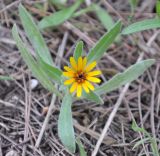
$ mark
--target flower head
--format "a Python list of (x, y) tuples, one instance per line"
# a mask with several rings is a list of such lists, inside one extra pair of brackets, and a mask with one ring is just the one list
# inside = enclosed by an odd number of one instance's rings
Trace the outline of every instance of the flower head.
[(74, 57), (70, 57), (70, 61), (71, 67), (65, 66), (64, 67), (65, 72), (62, 74), (68, 78), (64, 83), (66, 85), (71, 85), (70, 90), (70, 91), (72, 94), (75, 90), (77, 93), (77, 97), (81, 97), (82, 93), (82, 89), (83, 90), (87, 93), (91, 92), (89, 91), (92, 90), (93, 92), (94, 88), (93, 83), (100, 83), (101, 80), (98, 78), (94, 76), (96, 76), (101, 74), (101, 71), (99, 70), (93, 70), (97, 64), (96, 61), (93, 62), (89, 64), (87, 64), (87, 59), (88, 58), (84, 57), (85, 58), (79, 57), (77, 63), (76, 60), (75, 61)]

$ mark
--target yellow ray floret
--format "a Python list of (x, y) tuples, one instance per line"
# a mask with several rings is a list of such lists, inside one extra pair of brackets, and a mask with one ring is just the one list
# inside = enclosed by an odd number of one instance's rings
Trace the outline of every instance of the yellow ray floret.
[(69, 71), (67, 72), (72, 72), (73, 70), (74, 69), (67, 67), (69, 66), (64, 66), (64, 70)]
[(82, 91), (82, 86), (83, 85), (79, 84), (77, 86), (77, 97), (81, 97)]
[(84, 56), (83, 63), (83, 70), (86, 66), (87, 62), (87, 58), (85, 57)]
[(101, 80), (99, 78), (93, 77), (87, 77), (87, 80), (92, 81), (90, 82), (100, 83)]
[(83, 64), (82, 57), (79, 57), (78, 59), (78, 63), (77, 67), (78, 71), (82, 71), (83, 69)]
[(74, 82), (71, 87), (70, 90), (71, 93), (73, 93), (77, 88), (78, 83), (76, 82)]
[(64, 82), (65, 85), (69, 85), (73, 83), (74, 81), (75, 83), (75, 79), (73, 78), (66, 80)]
[(94, 87), (90, 82), (86, 81), (85, 83), (88, 88), (93, 91), (94, 89)]
[(87, 72), (91, 71), (96, 65), (97, 64), (95, 60), (94, 62), (93, 62), (86, 67), (85, 70)]
[(63, 72), (63, 75), (67, 77), (74, 77), (74, 72), (72, 71), (70, 72)]
[(101, 71), (99, 70), (94, 70), (96, 71), (88, 72), (87, 76), (96, 76), (101, 74)]
[(89, 89), (86, 84), (86, 83), (85, 81), (82, 85), (82, 86), (86, 93), (89, 93)]
[(83, 89), (86, 93), (88, 93), (94, 90), (94, 86), (93, 83), (100, 83), (101, 81), (100, 79), (95, 76), (97, 76), (101, 74), (101, 71), (99, 70), (93, 70), (97, 64), (96, 61), (93, 62), (89, 64), (87, 64), (87, 59), (88, 58), (84, 57), (85, 58), (79, 57), (77, 63), (76, 60), (75, 61), (74, 57), (70, 57), (70, 61), (71, 67), (65, 66), (64, 65), (64, 70), (63, 75), (68, 78), (68, 79), (64, 81), (64, 85), (70, 85), (70, 91), (71, 93), (76, 92), (77, 97), (81, 97)]
[(73, 69), (76, 70), (77, 70), (77, 64), (74, 58), (75, 57), (70, 57), (70, 63)]

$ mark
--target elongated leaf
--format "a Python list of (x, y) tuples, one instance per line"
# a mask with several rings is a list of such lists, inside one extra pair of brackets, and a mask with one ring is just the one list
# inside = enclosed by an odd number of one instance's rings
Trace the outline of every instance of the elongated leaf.
[(97, 5), (94, 5), (97, 17), (98, 17), (100, 21), (103, 25), (105, 28), (105, 29), (109, 30), (113, 27), (114, 23), (114, 22), (112, 18), (108, 13), (107, 11)]
[(135, 64), (130, 67), (125, 71), (122, 73), (120, 73), (116, 75), (111, 79), (110, 80), (99, 87), (97, 87), (95, 92), (98, 94), (102, 94), (107, 93), (116, 89), (123, 85), (132, 81), (136, 79), (141, 75), (142, 75), (145, 70), (153, 64), (154, 64), (155, 60), (153, 59), (149, 59), (147, 60), (141, 61)]
[(24, 7), (20, 4), (19, 7), (19, 14), (24, 28), (27, 35), (35, 50), (37, 54), (38, 55), (47, 63), (52, 65), (53, 64), (52, 59), (52, 58), (48, 49), (43, 38), (38, 29), (31, 16)]
[(41, 59), (40, 58), (39, 62), (38, 62), (41, 67), (48, 76), (53, 80), (59, 83), (61, 82), (61, 79), (62, 71), (56, 67), (50, 65), (45, 62)]
[(0, 80), (13, 80), (13, 78), (9, 76), (6, 76), (0, 75)]
[(72, 114), (71, 107), (72, 103), (72, 99), (71, 94), (67, 92), (62, 101), (62, 103), (59, 116), (58, 123), (58, 134), (61, 140), (61, 141), (67, 149), (73, 153), (75, 152), (76, 145), (75, 144), (75, 140), (76, 142), (75, 138), (73, 125)]
[(28, 66), (31, 70), (33, 74), (40, 82), (45, 88), (52, 92), (56, 93), (57, 95), (61, 95), (60, 94), (56, 89), (53, 84), (49, 79), (48, 77), (42, 69), (41, 71), (41, 69), (31, 55), (23, 43), (21, 39), (18, 34), (18, 31), (16, 25), (14, 25), (12, 29), (12, 33), (14, 40), (15, 40), (18, 47), (24, 60)]
[(68, 0), (50, 0), (50, 2), (51, 2), (55, 5), (61, 5), (59, 6), (64, 5), (65, 5), (67, 1)]
[(89, 100), (98, 104), (103, 104), (104, 102), (101, 97), (94, 92), (92, 91), (89, 92), (91, 93), (85, 93), (84, 91), (83, 96), (83, 97), (87, 99), (88, 100)]
[(80, 16), (89, 12), (95, 11), (95, 10), (92, 4), (90, 5), (86, 8), (82, 8), (78, 11), (74, 13), (72, 17), (76, 17)]
[(144, 128), (139, 127), (135, 121), (133, 121), (132, 124), (132, 129), (137, 132), (141, 132), (145, 133), (146, 132)]
[(82, 0), (77, 0), (75, 4), (68, 8), (66, 8), (60, 11), (58, 11), (49, 16), (45, 17), (40, 21), (38, 25), (40, 29), (43, 29), (49, 27), (53, 27), (57, 26), (61, 24), (67, 20), (71, 17), (72, 17), (73, 14), (79, 7), (82, 2)]
[(156, 141), (159, 141), (155, 139), (157, 138), (151, 137), (150, 142), (151, 140), (151, 147), (154, 154), (152, 155), (159, 156), (160, 154), (160, 152), (158, 146), (158, 142)]
[[(147, 135), (147, 140), (150, 140), (151, 142), (151, 136), (150, 135), (145, 129), (138, 126), (135, 120), (133, 120), (132, 125), (132, 129), (136, 132), (141, 132), (145, 134), (146, 137)], [(132, 148), (134, 148), (140, 144), (140, 143), (143, 143), (144, 140), (143, 139), (139, 141), (133, 146), (135, 147)], [(138, 142), (139, 142), (140, 142), (139, 144)], [(142, 140), (143, 140), (143, 141), (142, 142)]]
[(135, 120), (133, 120), (132, 125), (132, 129), (136, 132), (141, 132), (145, 134), (145, 136), (149, 137), (150, 139), (151, 137), (151, 136), (145, 129), (138, 126)]
[(140, 140), (136, 142), (136, 143), (133, 147), (132, 149), (134, 149), (139, 146), (146, 143), (146, 142), (150, 141), (150, 138), (144, 138)]
[[(107, 31), (111, 29), (112, 27), (113, 29), (114, 23), (114, 22), (112, 18), (107, 11), (108, 10), (105, 10), (99, 6), (95, 4), (96, 5), (93, 5), (95, 9), (96, 13), (97, 16), (100, 21), (104, 27)], [(119, 35), (118, 35), (115, 40), (116, 43), (119, 43), (121, 39)]]
[(140, 145), (140, 144), (144, 144), (145, 142), (149, 142), (151, 144), (151, 148), (154, 154), (152, 155), (159, 156), (159, 152), (157, 143), (156, 138), (153, 137), (149, 134), (151, 133), (148, 133), (145, 129), (138, 126), (135, 120), (133, 120), (132, 125), (132, 129), (137, 132), (142, 132), (146, 135), (144, 135), (145, 137), (146, 138), (142, 139), (135, 144), (133, 148), (133, 149)]
[(76, 140), (79, 148), (80, 154), (80, 156), (87, 156), (87, 155), (83, 146), (80, 140), (81, 139), (78, 139)]
[(150, 29), (159, 28), (160, 28), (160, 19), (156, 18), (152, 19), (149, 19), (141, 21), (134, 23), (123, 29), (122, 33), (123, 35), (127, 35), (133, 33), (142, 31)]
[(160, 0), (157, 0), (156, 3), (156, 12), (159, 17), (160, 17)]
[(74, 57), (77, 62), (78, 60), (78, 59), (81, 55), (82, 57), (83, 49), (83, 41), (79, 41), (76, 46), (74, 52)]
[(88, 62), (91, 62), (96, 60), (96, 61), (100, 59), (103, 55), (107, 49), (114, 41), (116, 37), (120, 32), (121, 28), (121, 21), (118, 21), (111, 30), (102, 36), (102, 37), (91, 50), (89, 53), (87, 59), (88, 57)]
[(138, 1), (136, 0), (129, 0), (129, 1), (131, 8), (131, 13), (134, 13), (134, 11), (137, 5)]

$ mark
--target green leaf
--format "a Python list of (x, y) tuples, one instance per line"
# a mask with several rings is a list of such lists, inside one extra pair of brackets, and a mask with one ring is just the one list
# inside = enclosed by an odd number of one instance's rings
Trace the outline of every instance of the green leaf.
[(132, 125), (132, 129), (137, 132), (141, 132), (145, 134), (144, 138), (145, 137), (146, 138), (139, 140), (141, 141), (139, 141), (134, 145), (133, 149), (140, 145), (140, 144), (144, 144), (146, 142), (150, 142), (152, 151), (153, 151), (153, 155), (158, 156), (159, 154), (158, 146), (157, 143), (156, 138), (155, 138), (150, 135), (151, 134), (147, 132), (144, 128), (138, 127), (137, 122), (136, 124), (135, 120), (133, 120)]
[(65, 2), (64, 4), (62, 3), (58, 0), (48, 0), (49, 2), (49, 6), (53, 6), (57, 8), (58, 9), (62, 9), (66, 7), (66, 6)]
[(94, 92), (92, 91), (91, 91), (88, 93), (83, 92), (83, 97), (87, 99), (88, 100), (89, 100), (98, 104), (103, 104), (104, 102), (102, 98)]
[(57, 26), (61, 24), (70, 18), (79, 7), (82, 2), (82, 0), (77, 0), (75, 4), (70, 7), (64, 9), (56, 12), (52, 14), (49, 16), (45, 17), (40, 21), (38, 25), (40, 29), (43, 29), (49, 27), (53, 27)]
[(0, 75), (0, 80), (13, 80), (13, 78), (9, 76), (4, 76)]
[(110, 80), (99, 87), (96, 88), (95, 92), (98, 94), (104, 94), (112, 91), (127, 83), (128, 83), (136, 79), (141, 75), (143, 74), (143, 72), (153, 64), (155, 63), (155, 60), (153, 59), (149, 59), (147, 60), (141, 61), (131, 66), (126, 70), (122, 73), (120, 73), (116, 75), (111, 79)]
[(108, 13), (107, 11), (97, 5), (94, 5), (96, 13), (96, 14), (98, 18), (105, 28), (107, 30), (109, 30), (113, 27), (114, 23), (113, 19), (112, 18)]
[[(151, 142), (152, 137), (150, 135), (145, 129), (138, 126), (135, 120), (133, 120), (132, 125), (132, 129), (136, 132), (141, 132), (145, 134), (146, 137), (147, 135), (147, 139), (148, 137)], [(134, 148), (137, 146), (136, 143)], [(140, 140), (140, 142), (141, 142), (141, 141)], [(143, 141), (142, 142), (143, 144)], [(139, 143), (138, 142), (138, 144), (139, 144)]]
[(145, 134), (146, 137), (147, 135), (147, 137), (151, 138), (150, 134), (143, 128), (139, 127), (137, 124), (135, 120), (133, 120), (132, 125), (132, 129), (136, 132), (141, 132)]
[(157, 0), (156, 3), (156, 12), (159, 17), (160, 17), (160, 0)]
[(127, 35), (133, 33), (142, 31), (155, 28), (159, 28), (160, 26), (160, 19), (156, 18), (152, 19), (149, 19), (141, 21), (134, 23), (123, 29), (122, 33), (123, 35)]
[(138, 1), (136, 0), (129, 0), (129, 1), (131, 8), (131, 12), (134, 13), (134, 11), (137, 5)]
[(24, 7), (20, 4), (19, 7), (19, 14), (24, 28), (27, 35), (35, 50), (37, 55), (42, 58), (45, 62), (51, 65), (53, 64), (52, 59), (52, 58), (48, 49), (43, 38), (38, 29), (31, 16)]
[(82, 57), (83, 49), (83, 41), (79, 41), (76, 45), (74, 52), (74, 57), (77, 62), (78, 60), (78, 59), (81, 55)]
[(53, 4), (57, 4), (62, 5), (66, 4), (67, 0), (50, 0)]
[(87, 155), (83, 146), (79, 138), (76, 140), (76, 141), (78, 145), (80, 154), (80, 156), (87, 156)]
[(151, 140), (149, 139), (151, 138), (144, 138), (140, 140), (136, 142), (136, 143), (133, 147), (132, 149), (134, 150), (135, 148)]
[(29, 52), (28, 50), (23, 43), (23, 42), (19, 36), (18, 31), (16, 25), (14, 25), (12, 29), (12, 33), (14, 40), (15, 40), (18, 47), (24, 60), (28, 66), (31, 70), (33, 74), (40, 82), (44, 87), (50, 91), (55, 93), (60, 96), (60, 94), (55, 87), (46, 74), (41, 68), (42, 67), (39, 67), (37, 63), (33, 58)]
[[(106, 30), (110, 30), (114, 25), (114, 22), (112, 18), (107, 11), (108, 10), (105, 10), (99, 6), (95, 4), (92, 6), (94, 6), (96, 14), (98, 18)], [(121, 39), (120, 36), (117, 36), (115, 40), (116, 43), (119, 43)]]
[(120, 32), (121, 28), (121, 21), (118, 21), (109, 32), (105, 33), (91, 50), (89, 53), (87, 59), (88, 57), (88, 62), (96, 61), (100, 59), (108, 48), (114, 41), (116, 37)]
[(156, 139), (156, 138), (153, 137), (150, 139), (151, 143), (151, 148), (154, 154), (152, 155), (156, 156), (159, 156), (160, 154), (158, 146)]
[(93, 8), (93, 4), (89, 5), (88, 7), (84, 8), (82, 8), (78, 11), (74, 13), (72, 17), (76, 17), (80, 16), (89, 12), (95, 11), (94, 6)]
[(61, 140), (61, 141), (64, 145), (70, 152), (74, 153), (76, 148), (74, 130), (73, 126), (72, 113), (71, 108), (72, 102), (72, 98), (71, 94), (67, 91), (67, 92), (62, 101), (62, 103), (59, 116), (58, 123), (58, 134)]
[(51, 79), (52, 80), (57, 81), (55, 82), (61, 83), (61, 79), (62, 71), (56, 67), (52, 66), (45, 62), (44, 62), (41, 58), (38, 62), (40, 66)]
[(136, 132), (141, 132), (145, 133), (145, 129), (139, 127), (135, 121), (133, 119), (132, 125), (132, 129)]

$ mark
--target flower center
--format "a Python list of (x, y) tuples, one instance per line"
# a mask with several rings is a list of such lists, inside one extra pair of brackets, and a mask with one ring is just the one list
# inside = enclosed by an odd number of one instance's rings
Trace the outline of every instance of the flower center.
[(75, 76), (76, 81), (79, 83), (83, 83), (85, 81), (86, 77), (85, 73), (81, 72), (77, 72)]
[(85, 76), (83, 74), (79, 74), (78, 77), (80, 79), (81, 79)]

